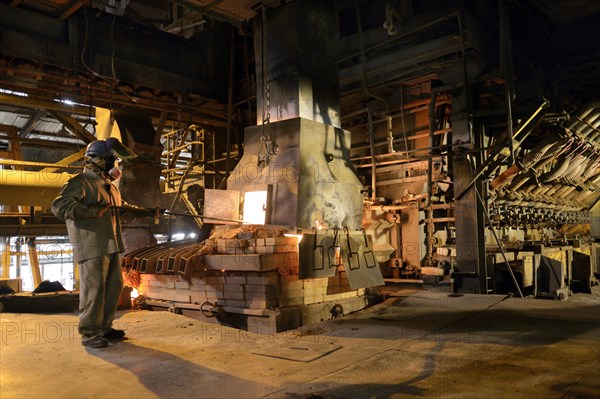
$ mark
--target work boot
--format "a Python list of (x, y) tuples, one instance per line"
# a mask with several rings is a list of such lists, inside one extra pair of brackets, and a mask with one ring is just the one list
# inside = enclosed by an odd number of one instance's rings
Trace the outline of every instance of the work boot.
[(110, 330), (103, 335), (103, 338), (110, 341), (121, 341), (125, 339), (126, 339), (125, 332), (122, 330), (115, 329), (111, 328)]
[(107, 339), (103, 337), (98, 335), (99, 336), (94, 336), (90, 337), (84, 336), (82, 338), (82, 345), (87, 347), (96, 348), (101, 348), (106, 347), (110, 344), (109, 343)]

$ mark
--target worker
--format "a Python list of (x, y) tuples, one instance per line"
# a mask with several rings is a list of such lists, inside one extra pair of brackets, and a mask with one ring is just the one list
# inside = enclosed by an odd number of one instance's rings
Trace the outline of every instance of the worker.
[(109, 343), (124, 340), (126, 333), (122, 330), (114, 329), (112, 325), (119, 298), (123, 287), (120, 253), (124, 250), (120, 220), (116, 207), (121, 206), (122, 202), (119, 190), (113, 182), (120, 176), (118, 161), (136, 156), (116, 138), (92, 141), (87, 147), (85, 154), (85, 164), (83, 172), (75, 176), (65, 183), (59, 195), (52, 203), (52, 212), (60, 219), (65, 221), (70, 241), (73, 246), (74, 260), (79, 266), (79, 332), (82, 337), (82, 345), (94, 348), (108, 347)]

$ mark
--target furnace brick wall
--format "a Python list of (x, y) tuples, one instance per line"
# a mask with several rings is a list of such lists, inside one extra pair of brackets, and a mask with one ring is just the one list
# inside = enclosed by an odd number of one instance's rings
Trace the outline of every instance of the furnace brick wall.
[(142, 284), (140, 294), (152, 299), (195, 304), (200, 305), (206, 302), (229, 307), (259, 309), (313, 304), (365, 295), (365, 289), (351, 290), (346, 274), (341, 266), (334, 277), (299, 280), (298, 275), (299, 254), (295, 238), (281, 237), (274, 238), (240, 239), (216, 239), (214, 243), (218, 254), (204, 256), (207, 267), (202, 276), (192, 277), (173, 274), (141, 274)]

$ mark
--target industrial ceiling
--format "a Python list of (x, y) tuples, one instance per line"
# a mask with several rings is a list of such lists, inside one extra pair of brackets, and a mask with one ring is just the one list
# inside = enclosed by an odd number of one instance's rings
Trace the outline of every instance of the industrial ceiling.
[[(226, 126), (228, 48), (231, 39), (229, 31), (235, 32), (236, 77), (234, 95), (240, 113), (253, 113), (252, 100), (256, 87), (253, 76), (251, 30), (248, 22), (261, 6), (276, 7), (281, 1), (263, 2), (232, 0), (123, 1), (101, 0), (95, 1), (63, 0), (44, 1), (24, 0), (6, 0), (1, 3), (2, 28), (0, 58), (3, 148), (8, 149), (6, 137), (13, 127), (19, 133), (10, 140), (22, 143), (22, 148), (55, 149), (54, 145), (38, 140), (55, 140), (65, 143), (65, 151), (84, 144), (48, 110), (72, 116), (93, 132), (89, 105), (143, 114), (152, 118), (155, 126), (161, 121), (180, 125), (191, 122), (222, 129)], [(464, 50), (477, 68), (478, 46), (486, 41), (498, 41), (497, 32), (466, 32), (464, 48), (450, 36), (457, 33), (453, 12), (460, 2), (359, 1), (364, 35), (365, 67), (372, 98), (385, 97), (393, 107), (401, 102), (393, 94), (400, 87), (415, 87), (433, 78), (439, 79), (459, 68)], [(509, 1), (516, 81), (541, 81), (543, 90), (560, 92), (562, 101), (568, 101), (567, 110), (592, 99), (598, 93), (598, 40), (594, 24), (600, 5), (592, 1)], [(360, 45), (356, 27), (355, 1), (337, 1), (340, 38), (339, 60), (343, 118), (366, 102), (360, 60)], [(485, 18), (490, 27), (498, 24), (496, 2), (463, 2), (474, 5), (478, 13), (474, 18)], [(391, 11), (397, 33), (390, 36), (382, 26), (386, 19), (386, 9)], [(425, 35), (434, 35), (443, 47), (419, 50), (419, 42), (431, 39)], [(23, 159), (54, 161), (56, 156), (43, 157), (41, 152), (24, 151)], [(254, 118), (238, 116), (240, 129)], [(432, 23), (429, 32), (417, 26), (422, 21)], [(487, 65), (486, 73), (494, 70)]]

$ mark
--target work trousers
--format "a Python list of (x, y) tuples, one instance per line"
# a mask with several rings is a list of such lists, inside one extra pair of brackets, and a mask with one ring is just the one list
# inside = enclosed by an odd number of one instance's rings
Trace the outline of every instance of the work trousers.
[(79, 310), (80, 314), (79, 325), (79, 333), (85, 337), (92, 337), (105, 334), (110, 331), (123, 286), (119, 252), (99, 257), (89, 259), (79, 264), (80, 280)]

